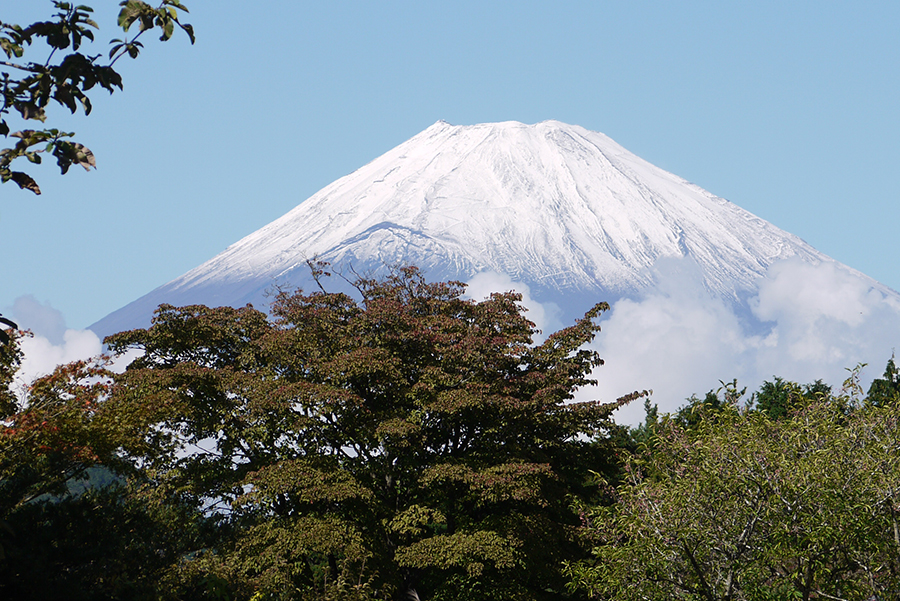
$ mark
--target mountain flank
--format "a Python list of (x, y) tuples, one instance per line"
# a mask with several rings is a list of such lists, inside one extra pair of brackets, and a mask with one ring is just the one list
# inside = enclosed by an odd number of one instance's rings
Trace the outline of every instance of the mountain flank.
[(378, 273), (398, 264), (417, 264), (432, 279), (469, 280), (479, 272), (503, 274), (528, 286), (536, 299), (554, 303), (575, 314), (587, 308), (589, 302), (635, 296), (655, 284), (655, 268), (663, 258), (690, 259), (709, 293), (740, 305), (773, 262), (794, 257), (811, 264), (833, 261), (806, 243), (745, 210), (641, 159), (600, 133), (551, 120), (532, 125), (512, 122), (459, 126), (440, 121), (356, 171), (328, 185), (282, 217), (243, 238), (212, 259), (95, 323), (91, 329), (102, 335), (146, 325), (159, 303), (267, 306), (269, 295), (276, 286), (312, 289), (307, 260), (326, 260), (339, 269)]

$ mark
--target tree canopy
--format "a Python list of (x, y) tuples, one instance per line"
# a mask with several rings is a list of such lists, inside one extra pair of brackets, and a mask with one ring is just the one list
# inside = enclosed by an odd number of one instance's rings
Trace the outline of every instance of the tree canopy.
[(557, 599), (566, 597), (561, 561), (579, 555), (578, 518), (570, 507), (572, 495), (587, 500), (594, 494), (586, 472), (611, 468), (610, 449), (590, 440), (605, 431), (616, 403), (571, 402), (573, 389), (590, 383), (589, 374), (602, 360), (583, 346), (599, 329), (592, 321), (606, 306), (600, 303), (575, 325), (550, 335), (542, 345), (532, 345), (533, 324), (524, 317), (518, 294), (496, 294), (480, 303), (462, 299), (462, 283), (428, 284), (415, 268), (403, 268), (384, 280), (360, 279), (354, 283), (359, 298), (333, 293), (281, 294), (273, 305), (274, 322), (252, 308), (161, 307), (150, 329), (121, 333), (106, 340), (115, 352), (138, 348), (144, 354), (130, 365), (110, 402), (123, 412), (141, 412), (142, 446), (155, 474), (240, 529), (233, 539), (183, 567), (198, 578), (214, 575), (239, 599), (262, 593), (268, 598), (349, 598), (374, 594), (379, 598), (418, 595), (430, 599)]
[(18, 357), (18, 334), (9, 345), (0, 346), (0, 381), (3, 385), (3, 414), (0, 423), (0, 597), (12, 599), (154, 599), (159, 577), (197, 542), (198, 516), (192, 516), (191, 508), (168, 499), (160, 502), (165, 490), (152, 485), (123, 450), (127, 445), (123, 437), (128, 416), (111, 412), (106, 404), (113, 385), (111, 375), (99, 361), (79, 362), (64, 366), (33, 384), (22, 399), (8, 390)]
[(325, 268), (315, 269), (321, 291), (280, 293), (269, 316), (252, 307), (160, 306), (150, 328), (119, 333), (106, 339), (114, 354), (137, 354), (123, 374), (111, 373), (103, 359), (60, 367), (17, 398), (7, 390), (19, 358), (17, 332), (0, 351), (0, 597), (89, 599), (382, 600), (566, 599), (732, 601), (799, 599), (895, 599), (900, 589), (900, 446), (893, 359), (864, 396), (857, 367), (838, 394), (819, 382), (804, 386), (776, 377), (750, 396), (732, 380), (672, 414), (661, 414), (647, 401), (647, 423), (627, 433), (610, 419), (613, 409), (646, 393), (636, 393), (614, 402), (573, 402), (573, 393), (603, 361), (585, 346), (596, 334), (603, 303), (538, 345), (517, 293), (496, 294), (480, 302), (465, 299), (460, 282), (428, 283), (415, 268), (398, 269), (386, 278), (356, 278), (352, 294), (329, 293)]
[(804, 388), (780, 379), (761, 387), (759, 395), (785, 400), (756, 407), (730, 401), (698, 405), (700, 419), (687, 423), (665, 416), (655, 422), (650, 442), (626, 461), (626, 479), (616, 490), (616, 503), (590, 510), (586, 534), (593, 540), (595, 559), (568, 565), (573, 585), (602, 599), (688, 599), (692, 600), (823, 599), (859, 600), (896, 598), (900, 585), (900, 543), (897, 493), (900, 488), (900, 435), (895, 406), (888, 407), (867, 403), (859, 395), (858, 372), (854, 372), (840, 395), (824, 394), (820, 382)]
[[(562, 562), (582, 558), (588, 550), (578, 532), (581, 522), (572, 502), (603, 502), (591, 472), (612, 478), (616, 468), (610, 412), (639, 393), (612, 403), (572, 401), (574, 389), (591, 383), (590, 374), (603, 361), (584, 346), (599, 329), (593, 320), (607, 307), (601, 302), (575, 324), (536, 344), (517, 293), (496, 294), (480, 302), (464, 299), (462, 283), (428, 283), (415, 268), (404, 268), (383, 279), (357, 278), (353, 295), (324, 292), (279, 294), (270, 317), (252, 308), (160, 307), (150, 328), (121, 333), (106, 339), (114, 353), (141, 352), (122, 375), (111, 374), (101, 362), (70, 364), (34, 384), (23, 402), (13, 401), (0, 428), (0, 519), (12, 534), (0, 536), (8, 560), (0, 563), (0, 591), (11, 596), (38, 589), (47, 599), (67, 589), (89, 591), (86, 598), (373, 599), (561, 599), (584, 596), (567, 591)], [(17, 356), (13, 343), (0, 367), (12, 368)], [(88, 526), (103, 528), (103, 536), (86, 536)]]

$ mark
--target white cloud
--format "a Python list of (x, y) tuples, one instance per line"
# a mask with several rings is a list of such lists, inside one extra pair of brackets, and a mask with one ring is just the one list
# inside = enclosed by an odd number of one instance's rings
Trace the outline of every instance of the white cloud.
[(16, 299), (11, 307), (7, 311), (20, 328), (32, 331), (33, 336), (22, 339), (20, 345), (24, 356), (14, 384), (20, 389), (30, 384), (37, 378), (52, 372), (56, 366), (78, 360), (87, 359), (100, 354), (102, 350), (102, 344), (98, 336), (89, 330), (66, 329), (64, 315), (47, 303), (41, 303), (29, 294)]
[[(658, 265), (657, 286), (639, 300), (626, 299), (616, 302), (601, 323), (602, 329), (592, 346), (606, 362), (594, 374), (599, 386), (581, 391), (577, 398), (597, 398), (610, 401), (635, 390), (653, 389), (654, 400), (664, 412), (675, 409), (691, 394), (704, 392), (722, 379), (729, 379), (746, 373), (746, 365), (762, 342), (759, 336), (746, 335), (739, 318), (726, 302), (711, 295), (703, 286), (699, 271), (692, 262), (671, 260)], [(643, 407), (639, 401), (617, 412), (617, 421), (637, 424), (643, 417)]]
[(62, 344), (66, 329), (65, 320), (61, 312), (53, 308), (49, 302), (41, 304), (33, 295), (24, 295), (15, 299), (12, 306), (7, 310), (13, 316), (20, 328), (31, 330), (34, 334), (45, 338), (55, 345)]
[[(821, 378), (837, 389), (851, 368), (862, 362), (871, 364), (864, 374), (864, 386), (880, 374), (893, 349), (900, 344), (900, 299), (874, 287), (872, 281), (835, 263), (825, 263), (815, 266), (792, 260), (776, 263), (760, 281), (758, 290), (741, 312), (736, 306), (710, 294), (703, 286), (698, 269), (690, 260), (662, 260), (656, 267), (657, 285), (639, 298), (616, 301), (600, 321), (602, 329), (592, 345), (607, 362), (594, 373), (599, 385), (580, 391), (577, 398), (611, 400), (635, 390), (654, 389), (653, 400), (663, 412), (678, 409), (692, 393), (700, 395), (734, 378), (751, 392), (776, 375), (804, 384)], [(13, 307), (4, 311), (23, 327), (35, 332), (34, 338), (22, 341), (25, 357), (19, 381), (24, 382), (51, 371), (58, 364), (98, 355), (102, 349), (101, 342), (91, 331), (66, 329), (61, 313), (29, 296), (17, 299)], [(528, 316), (543, 333), (536, 342), (564, 326), (564, 313), (557, 304), (536, 302), (528, 286), (499, 273), (485, 272), (471, 278), (466, 295), (479, 301), (495, 291), (517, 290), (522, 293)], [(618, 422), (635, 424), (643, 420), (643, 405), (639, 401), (619, 411)]]
[(760, 285), (758, 295), (751, 304), (754, 314), (761, 319), (776, 322), (773, 333), (779, 343), (769, 346), (761, 359), (771, 363), (782, 361), (790, 365), (802, 365), (807, 368), (813, 365), (829, 366), (837, 363), (851, 368), (858, 362), (886, 362), (893, 344), (900, 342), (900, 309), (896, 299), (887, 297), (871, 286), (870, 281), (834, 263), (824, 263), (815, 267), (795, 260), (774, 264)]
[(36, 335), (30, 338), (25, 338), (20, 342), (24, 357), (16, 378), (24, 383), (29, 384), (36, 378), (49, 373), (59, 365), (82, 359), (87, 359), (100, 354), (102, 345), (98, 337), (89, 330), (77, 330), (69, 329), (64, 332), (62, 344), (54, 344), (47, 338)]
[[(849, 369), (864, 361), (870, 364), (865, 385), (878, 375), (900, 339), (900, 303), (873, 287), (872, 281), (831, 262), (815, 266), (790, 259), (773, 265), (760, 283), (757, 295), (748, 301), (751, 312), (741, 313), (733, 305), (710, 295), (703, 287), (696, 269), (689, 262), (674, 260), (658, 266), (658, 285), (638, 300), (619, 300), (601, 322), (602, 330), (593, 344), (607, 363), (597, 370), (598, 387), (579, 392), (579, 398), (598, 398), (609, 401), (637, 389), (654, 389), (653, 401), (664, 411), (674, 411), (693, 393), (700, 395), (734, 378), (751, 392), (776, 375), (804, 384), (820, 378), (838, 389)], [(634, 403), (618, 412), (617, 421), (634, 424), (643, 420), (642, 404)]]

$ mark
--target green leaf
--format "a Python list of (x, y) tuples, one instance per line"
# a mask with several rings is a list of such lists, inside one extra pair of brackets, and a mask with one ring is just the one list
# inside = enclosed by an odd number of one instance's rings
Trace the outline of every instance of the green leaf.
[(119, 14), (117, 23), (123, 30), (128, 31), (134, 22), (140, 18), (148, 10), (152, 10), (147, 4), (138, 0), (123, 0), (120, 4), (122, 7)]
[(163, 32), (160, 38), (161, 41), (166, 41), (170, 39), (174, 33), (174, 23), (172, 19), (168, 18), (164, 20), (162, 28)]

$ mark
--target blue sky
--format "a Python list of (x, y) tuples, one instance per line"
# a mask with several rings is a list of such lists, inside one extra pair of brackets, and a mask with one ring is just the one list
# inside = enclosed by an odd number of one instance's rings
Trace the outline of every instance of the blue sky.
[[(91, 117), (50, 114), (96, 154), (99, 170), (59, 176), (51, 162), (34, 172), (45, 193), (38, 198), (11, 185), (0, 186), (0, 254), (3, 258), (0, 310), (8, 315), (15, 299), (28, 294), (62, 312), (70, 328), (82, 328), (208, 259), (238, 239), (278, 217), (325, 185), (352, 171), (440, 119), (459, 124), (512, 120), (532, 123), (552, 118), (606, 133), (632, 152), (729, 200), (809, 242), (818, 249), (898, 290), (900, 195), (895, 177), (900, 163), (900, 3), (892, 2), (554, 2), (322, 2), (187, 0), (198, 43), (191, 47), (183, 36), (164, 45), (149, 39), (139, 60), (121, 63), (126, 90), (111, 97), (98, 91)], [(0, 20), (23, 23), (48, 15), (50, 1), (18, 0), (0, 8)], [(117, 1), (93, 2), (100, 25), (98, 53), (120, 32), (114, 28)]]

